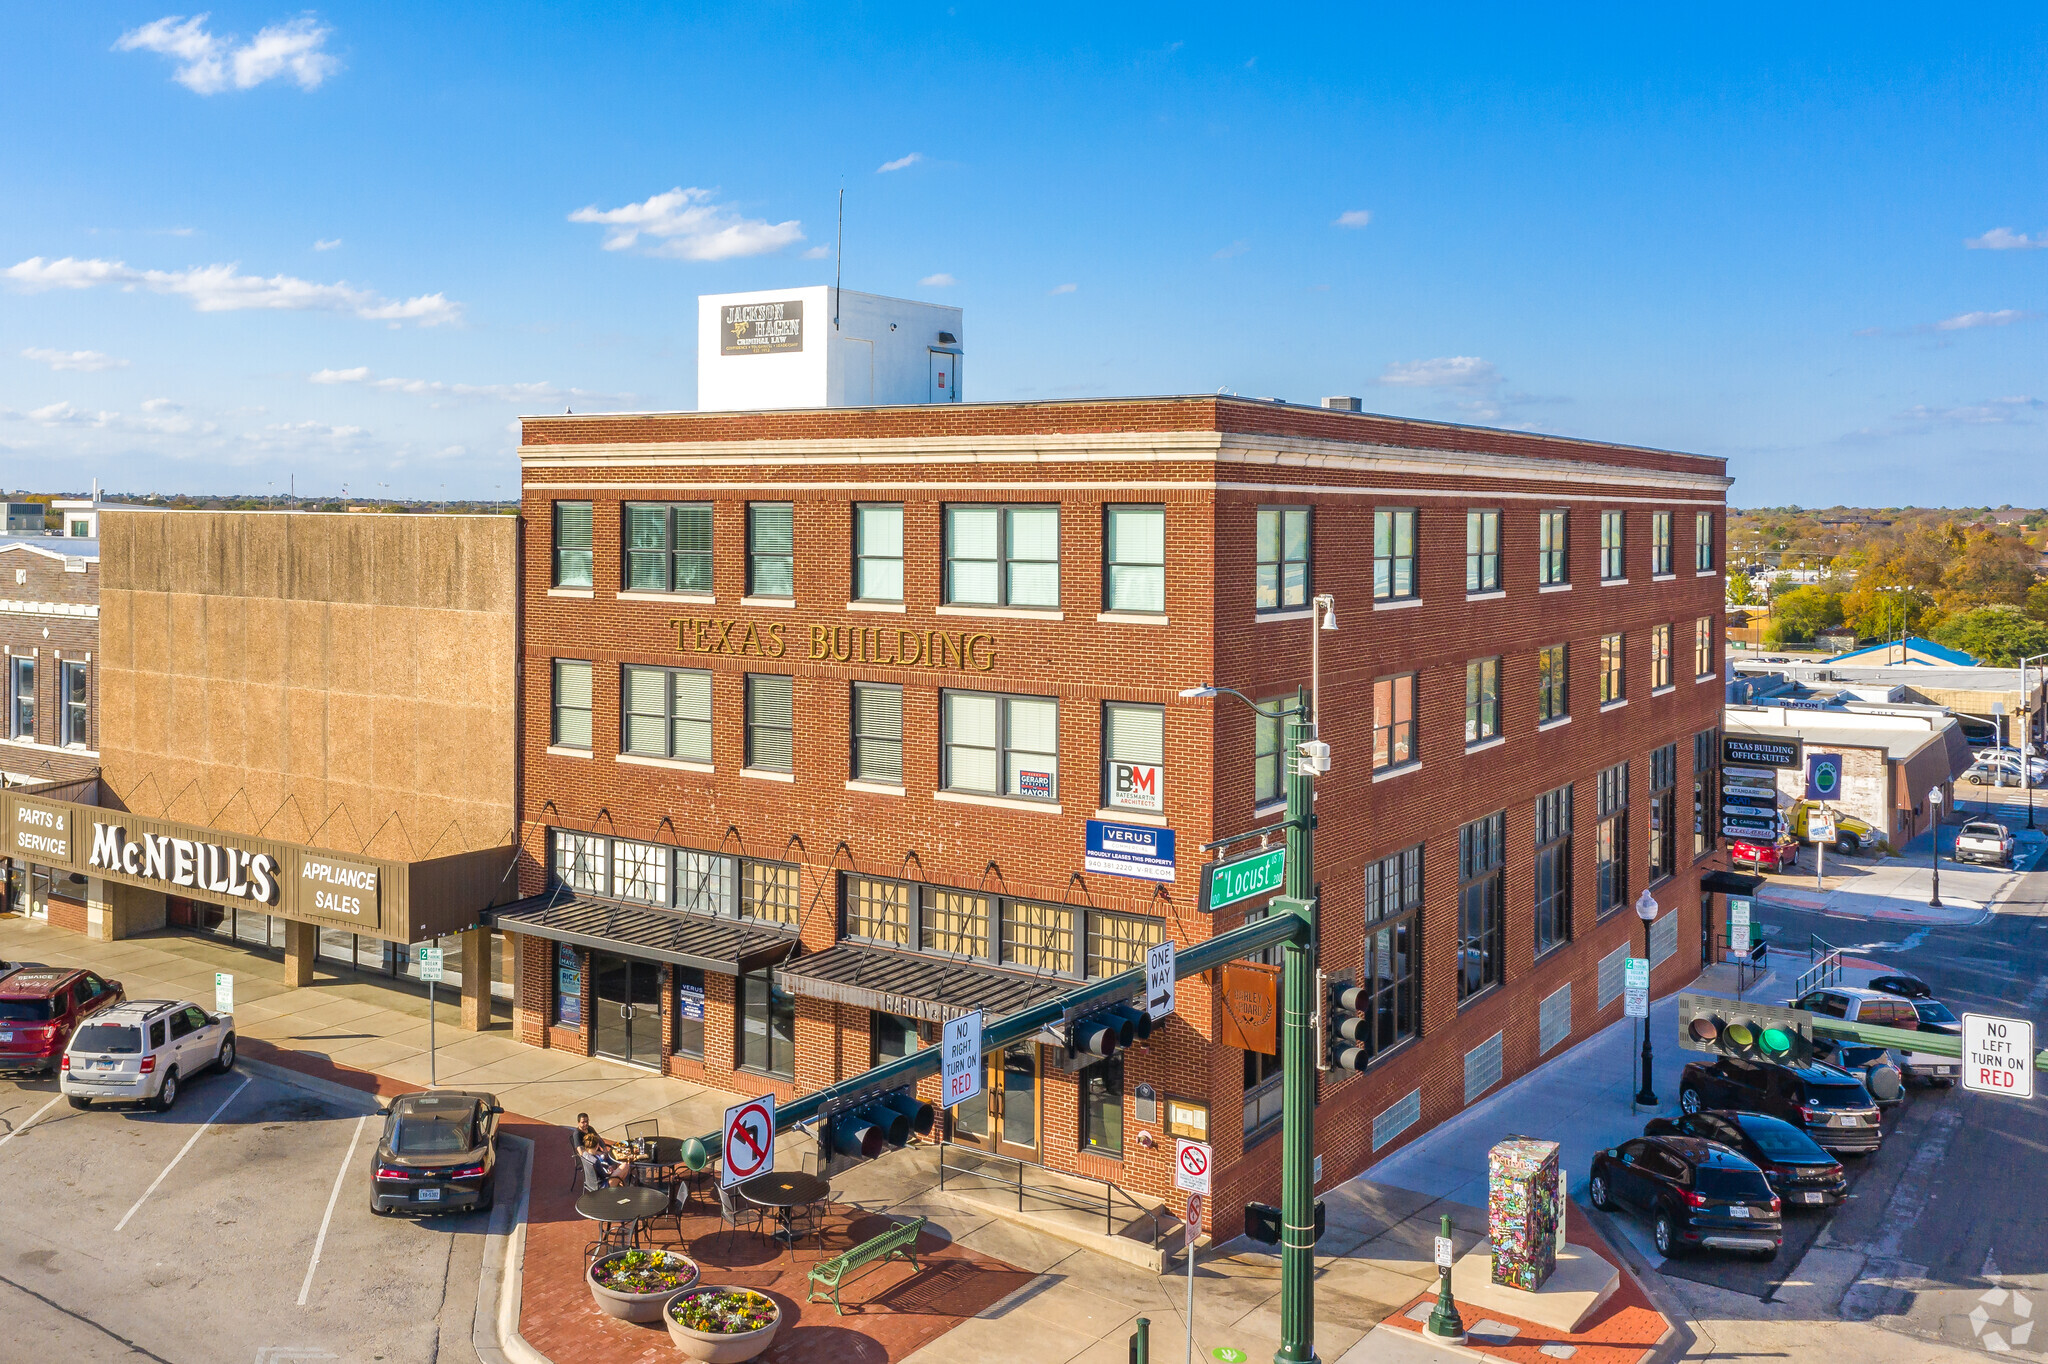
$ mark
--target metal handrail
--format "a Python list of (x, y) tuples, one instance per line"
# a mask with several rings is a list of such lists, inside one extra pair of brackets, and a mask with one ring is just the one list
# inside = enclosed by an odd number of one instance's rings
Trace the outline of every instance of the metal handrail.
[[(1026, 1193), (1084, 1212), (1093, 1212), (1097, 1206), (1094, 1199), (1053, 1184), (1037, 1187), (1026, 1186), (1026, 1168), (1052, 1173), (1047, 1167), (1015, 1157), (950, 1142), (940, 1142), (939, 1147), (939, 1188), (944, 1191), (947, 1171), (946, 1152), (954, 1150), (980, 1161), (1001, 1161), (1017, 1167), (1015, 1181), (998, 1179), (980, 1170), (956, 1163), (953, 1167), (955, 1174), (984, 1179), (1004, 1188), (1013, 1188), (1017, 1191), (1019, 1212), (1023, 1211), (1023, 1201)], [(1104, 1215), (1106, 1235), (1115, 1235), (1115, 1199), (1119, 1194), (1129, 1206), (1145, 1217), (1151, 1225), (1151, 1245), (1155, 1250), (1160, 1244), (1160, 1209), (1148, 1207), (1111, 1181), (1075, 1172), (1058, 1171), (1060, 1177), (1102, 1185), (1104, 1191), (1101, 1206)]]
[(1738, 988), (1737, 999), (1741, 998), (1748, 988), (1767, 973), (1768, 941), (1760, 937), (1755, 939), (1750, 949), (1743, 953), (1733, 953), (1729, 936), (1725, 932), (1717, 936), (1724, 960), (1730, 961), (1738, 967)]
[(1842, 968), (1840, 950), (1830, 947), (1826, 953), (1796, 979), (1792, 998), (1796, 1000), (1804, 997), (1810, 990), (1834, 984), (1839, 980)]

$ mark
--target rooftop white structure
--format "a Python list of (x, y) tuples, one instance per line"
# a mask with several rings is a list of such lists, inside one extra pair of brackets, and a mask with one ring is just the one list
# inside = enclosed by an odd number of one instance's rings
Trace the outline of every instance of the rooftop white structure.
[(827, 286), (699, 296), (698, 405), (700, 412), (945, 403), (961, 401), (962, 309), (841, 290)]

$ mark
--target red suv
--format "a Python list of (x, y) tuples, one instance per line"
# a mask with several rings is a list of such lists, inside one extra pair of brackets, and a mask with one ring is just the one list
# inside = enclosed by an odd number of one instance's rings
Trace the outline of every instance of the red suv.
[(106, 981), (87, 970), (58, 967), (28, 967), (0, 979), (0, 1072), (54, 1072), (77, 1025), (93, 1013), (125, 999), (120, 981)]

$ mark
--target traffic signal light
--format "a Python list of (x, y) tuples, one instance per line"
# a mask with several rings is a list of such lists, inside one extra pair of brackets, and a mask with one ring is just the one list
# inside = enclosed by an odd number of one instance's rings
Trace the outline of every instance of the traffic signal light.
[(1343, 976), (1325, 980), (1322, 1022), (1322, 1069), (1363, 1070), (1370, 1060), (1371, 1021), (1366, 1012), (1369, 1007), (1367, 992)]
[(1150, 1037), (1153, 1022), (1147, 1012), (1119, 1003), (1072, 1020), (1067, 1027), (1067, 1049), (1070, 1056), (1104, 1058)]
[(1812, 1015), (1802, 1010), (1749, 1003), (1687, 993), (1679, 997), (1681, 1048), (1741, 1059), (1799, 1066), (1814, 1060)]
[[(1248, 1203), (1246, 1207), (1245, 1232), (1247, 1238), (1262, 1244), (1277, 1245), (1281, 1241), (1282, 1214), (1279, 1208), (1259, 1203)], [(1324, 1202), (1317, 1198), (1314, 1202), (1313, 1234), (1315, 1242), (1319, 1242), (1326, 1226), (1326, 1214)]]

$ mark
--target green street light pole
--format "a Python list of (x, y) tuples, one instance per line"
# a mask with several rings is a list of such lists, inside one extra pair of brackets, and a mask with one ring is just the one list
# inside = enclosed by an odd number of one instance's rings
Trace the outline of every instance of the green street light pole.
[(1317, 1358), (1314, 1347), (1313, 1158), (1317, 1073), (1313, 1051), (1314, 979), (1319, 943), (1313, 862), (1314, 776), (1301, 759), (1302, 746), (1316, 736), (1305, 692), (1298, 691), (1294, 709), (1285, 720), (1285, 737), (1288, 859), (1285, 875), (1285, 895), (1306, 921), (1306, 936), (1285, 943), (1282, 950), (1283, 1036), (1282, 1190), (1280, 1342), (1274, 1364), (1312, 1364)]

